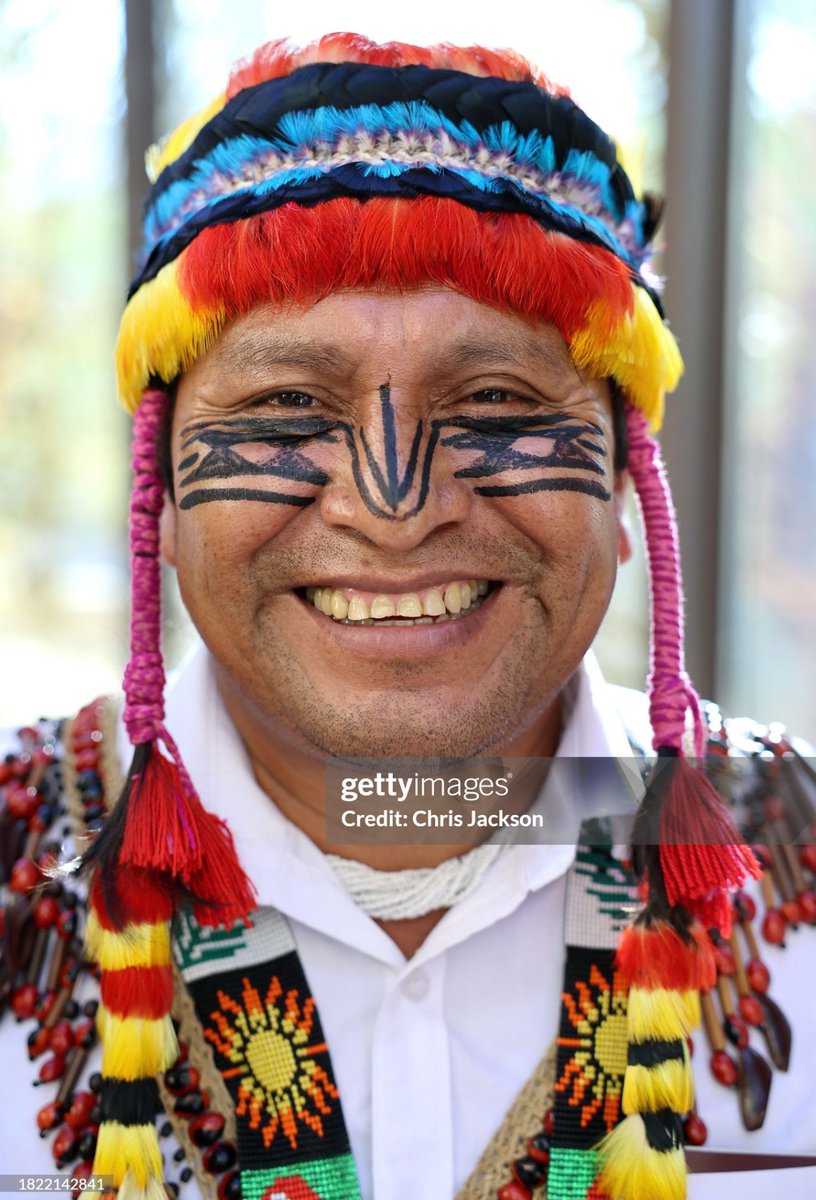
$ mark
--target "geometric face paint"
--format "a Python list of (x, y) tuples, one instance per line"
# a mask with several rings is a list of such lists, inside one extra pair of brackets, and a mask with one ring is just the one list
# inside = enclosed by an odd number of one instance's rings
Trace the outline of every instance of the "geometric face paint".
[[(606, 478), (603, 432), (597, 424), (565, 414), (457, 416), (417, 422), (407, 446), (400, 446), (389, 385), (380, 386), (379, 439), (372, 438), (373, 430), (335, 418), (259, 416), (191, 423), (182, 430), (181, 509), (217, 500), (247, 500), (307, 507), (315, 497), (278, 488), (290, 482), (318, 488), (330, 482), (330, 474), (314, 460), (326, 458), (321, 447), (332, 444), (347, 451), (355, 484), (369, 512), (386, 520), (405, 520), (418, 513), (427, 501), (434, 462), (441, 446), (469, 460), (452, 472), (455, 478), (472, 480), (474, 493), (490, 497), (517, 496), (547, 490), (580, 492), (608, 503), (612, 496), (602, 481)], [(270, 477), (279, 485), (273, 490), (250, 484)], [(379, 440), (380, 455), (374, 448)]]

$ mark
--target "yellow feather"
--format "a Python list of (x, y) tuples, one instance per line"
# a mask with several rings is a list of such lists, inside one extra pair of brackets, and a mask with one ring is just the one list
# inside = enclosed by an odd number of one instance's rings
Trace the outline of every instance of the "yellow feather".
[(627, 1116), (599, 1145), (598, 1150), (602, 1165), (599, 1184), (611, 1200), (683, 1200), (686, 1196), (686, 1167), (685, 1156), (681, 1148), (670, 1151), (654, 1151), (648, 1143), (644, 1124), (640, 1116)]
[(87, 922), (85, 940), (89, 956), (105, 971), (135, 967), (167, 965), (171, 962), (169, 924), (165, 922), (126, 925), (121, 932), (106, 930), (100, 923), (95, 913), (90, 911)]
[(167, 1200), (168, 1194), (161, 1180), (151, 1176), (148, 1180), (146, 1186), (140, 1187), (133, 1179), (132, 1173), (128, 1172), (124, 1181), (117, 1194), (117, 1200)]
[(682, 373), (683, 363), (674, 335), (661, 319), (650, 297), (641, 287), (633, 287), (633, 310), (620, 321), (614, 331), (610, 332), (608, 306), (602, 301), (595, 302), (588, 311), (587, 325), (574, 336), (571, 346), (572, 357), (577, 367), (589, 370), (598, 377), (614, 377), (626, 393), (629, 400), (644, 412), (653, 431), (658, 430), (662, 422), (665, 393), (674, 389)]
[(694, 1100), (694, 1086), (688, 1052), (684, 1042), (684, 1060), (668, 1060), (653, 1067), (628, 1065), (625, 1072), (622, 1097), (622, 1108), (625, 1113), (630, 1114), (648, 1111), (654, 1112), (666, 1108), (680, 1114), (688, 1112), (692, 1107)]
[(97, 1025), (103, 1046), (102, 1074), (107, 1077), (129, 1080), (151, 1077), (169, 1068), (175, 1061), (178, 1055), (178, 1043), (170, 1015), (159, 1019), (135, 1018), (121, 1018), (111, 1013), (101, 1004), (97, 1016)]
[(113, 1177), (115, 1187), (120, 1187), (128, 1174), (130, 1188), (146, 1189), (153, 1179), (160, 1181), (162, 1176), (162, 1161), (155, 1124), (128, 1126), (115, 1122), (103, 1122), (99, 1128), (93, 1174)]
[(669, 1040), (687, 1036), (700, 1022), (700, 1001), (698, 991), (678, 991), (662, 988), (648, 989), (632, 986), (629, 992), (627, 1013), (629, 1040), (636, 1043), (654, 1039)]
[(178, 158), (189, 146), (206, 123), (223, 108), (226, 101), (226, 92), (221, 92), (207, 105), (182, 123), (172, 132), (148, 149), (145, 156), (145, 163), (147, 175), (151, 183), (155, 182), (163, 169)]
[(183, 255), (164, 266), (153, 280), (143, 285), (132, 298), (125, 309), (120, 325), (115, 356), (120, 398), (127, 411), (133, 415), (139, 405), (142, 394), (151, 376), (157, 376), (169, 384), (207, 351), (220, 333), (225, 317), (223, 308), (196, 313), (181, 293), (178, 283), (179, 266)]

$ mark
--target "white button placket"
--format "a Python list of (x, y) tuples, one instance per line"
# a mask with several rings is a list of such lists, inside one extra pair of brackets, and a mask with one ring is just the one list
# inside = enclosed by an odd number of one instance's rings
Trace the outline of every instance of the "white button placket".
[(398, 975), (381, 1008), (374, 1032), (372, 1062), (372, 1153), (373, 1193), (377, 1200), (449, 1200), (454, 1193), (454, 1150), (452, 1142), (451, 1077), (448, 1037), (444, 1017), (445, 958), (441, 956), (412, 969), (410, 964)]

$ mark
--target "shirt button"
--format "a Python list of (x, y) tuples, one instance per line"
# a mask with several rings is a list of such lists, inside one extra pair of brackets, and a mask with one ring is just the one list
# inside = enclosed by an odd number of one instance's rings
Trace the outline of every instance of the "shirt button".
[(430, 979), (427, 971), (419, 969), (416, 970), (404, 980), (403, 987), (406, 994), (412, 999), (418, 1001), (422, 1000), (427, 995), (430, 988)]

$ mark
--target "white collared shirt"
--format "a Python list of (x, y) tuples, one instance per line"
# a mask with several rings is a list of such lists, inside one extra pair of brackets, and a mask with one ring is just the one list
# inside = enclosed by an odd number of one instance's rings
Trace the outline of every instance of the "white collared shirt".
[[(205, 806), (229, 822), (241, 863), (256, 886), (260, 905), (272, 905), (289, 918), (307, 979), (316, 998), (327, 1039), (364, 1200), (452, 1200), (557, 1031), (564, 955), (563, 924), (565, 877), (574, 856), (574, 846), (517, 845), (498, 857), (472, 893), (446, 913), (411, 959), (353, 902), (320, 850), (279, 812), (254, 779), (244, 747), (220, 700), (209, 655), (199, 648), (182, 668), (167, 695), (168, 724)], [(774, 978), (772, 994), (782, 998), (797, 1033), (789, 1076), (774, 1076), (771, 1109), (764, 1130), (748, 1136), (740, 1127), (735, 1096), (714, 1084), (702, 1062), (696, 1062), (700, 1112), (710, 1125), (712, 1147), (816, 1154), (816, 1106), (811, 1098), (806, 1046), (816, 1045), (814, 983), (792, 977), (808, 967), (813, 980), (816, 954), (762, 950)], [(26, 1057), (24, 1032), (7, 1019), (0, 1028), (0, 1057), (6, 1073), (5, 1095), (20, 1097), (0, 1131), (3, 1170), (48, 1171), (50, 1155), (36, 1135), (34, 1113), (46, 1098), (29, 1088), (34, 1072)], [(610, 690), (590, 654), (578, 673), (557, 756), (630, 756), (629, 742)], [(768, 1194), (769, 1180), (783, 1179), (787, 1200), (816, 1196), (816, 1167), (781, 1172), (755, 1172), (690, 1178), (690, 1200), (746, 1200)], [(196, 1196), (195, 1182), (189, 1182), (181, 1197)], [(702, 1035), (696, 1059), (706, 1058)], [(812, 930), (797, 935), (816, 939)]]

